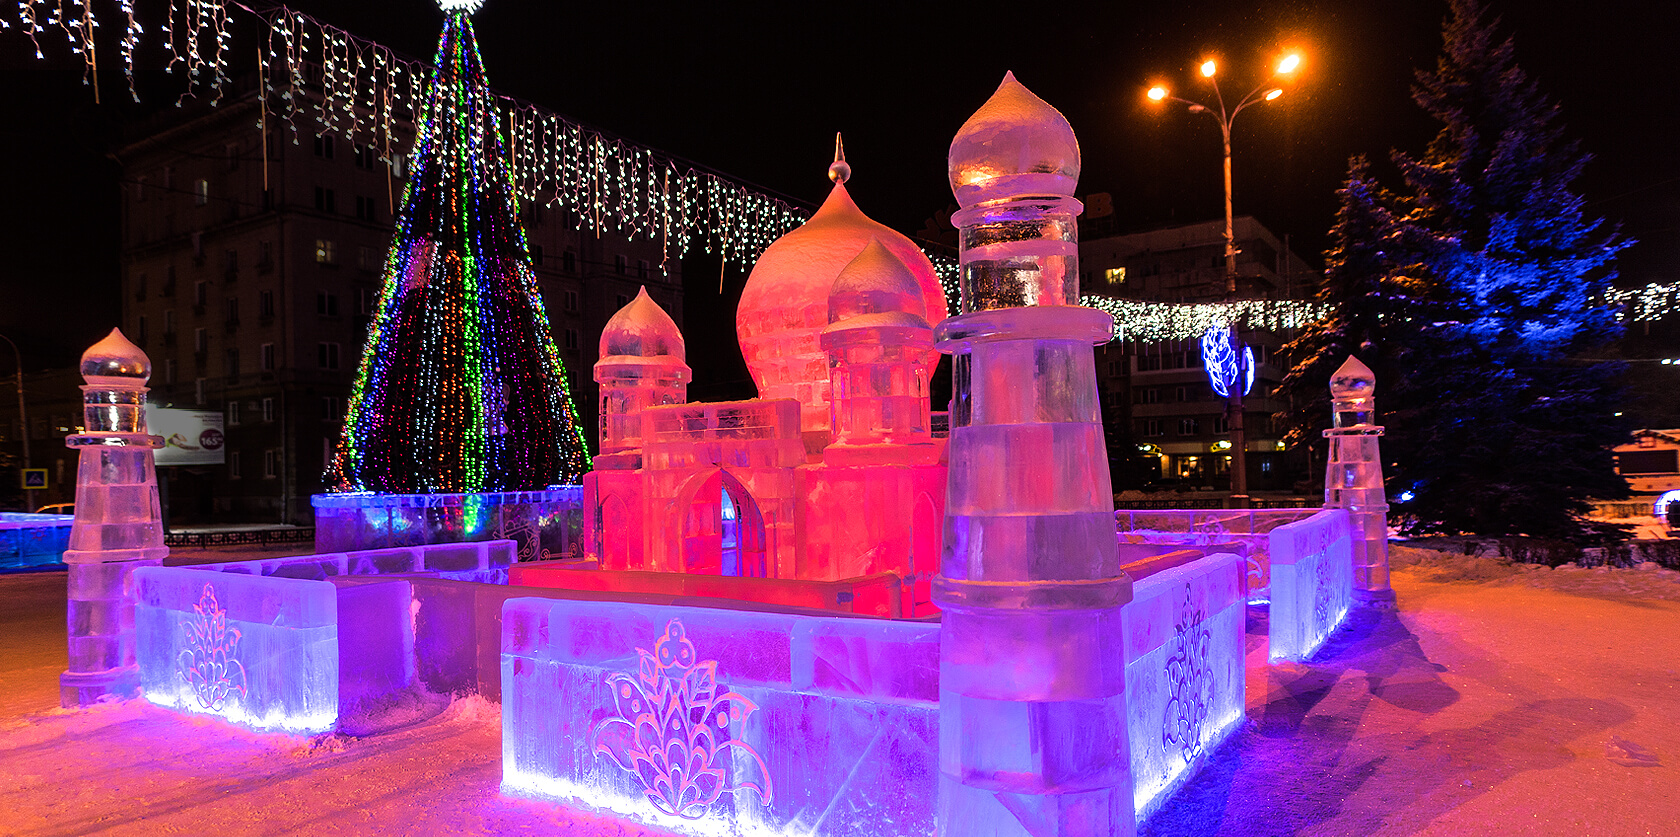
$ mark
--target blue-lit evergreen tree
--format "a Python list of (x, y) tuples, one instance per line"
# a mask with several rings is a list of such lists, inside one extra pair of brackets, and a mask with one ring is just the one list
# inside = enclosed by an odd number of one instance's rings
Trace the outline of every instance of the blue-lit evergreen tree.
[(1324, 335), (1304, 334), (1295, 384), (1300, 388), (1352, 351), (1378, 371), (1390, 493), (1401, 521), (1410, 531), (1573, 537), (1604, 532), (1584, 520), (1588, 499), (1626, 496), (1626, 484), (1614, 471), (1610, 448), (1624, 438), (1619, 365), (1589, 359), (1621, 331), (1613, 310), (1601, 301), (1614, 276), (1614, 256), (1630, 242), (1600, 220), (1585, 217), (1583, 200), (1571, 187), (1591, 157), (1565, 135), (1559, 109), (1516, 64), (1514, 45), (1478, 0), (1453, 0), (1444, 28), (1445, 49), (1434, 71), (1419, 71), (1413, 99), (1443, 126), (1422, 156), (1394, 153), (1406, 187), (1386, 201), (1357, 165), (1344, 196), (1325, 294), (1339, 309)]

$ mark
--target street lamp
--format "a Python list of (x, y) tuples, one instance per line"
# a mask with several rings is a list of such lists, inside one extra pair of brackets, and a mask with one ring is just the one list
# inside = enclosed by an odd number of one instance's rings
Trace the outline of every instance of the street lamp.
[[(1222, 130), (1224, 191), (1226, 300), (1234, 300), (1237, 294), (1236, 254), (1234, 233), (1231, 127), (1237, 115), (1251, 105), (1275, 100), (1283, 94), (1282, 88), (1275, 86), (1276, 80), (1290, 77), (1299, 69), (1302, 59), (1299, 53), (1291, 52), (1283, 56), (1274, 67), (1272, 74), (1231, 107), (1227, 107), (1217, 81), (1218, 64), (1210, 58), (1199, 65), (1199, 72), (1213, 87), (1217, 110), (1201, 103), (1173, 95), (1165, 86), (1155, 85), (1146, 92), (1149, 99), (1159, 102), (1169, 99), (1186, 105), (1192, 113), (1205, 113), (1216, 118)], [(1231, 480), (1232, 504), (1239, 508), (1248, 507), (1246, 480), (1246, 454), (1243, 415), (1242, 390), (1233, 388), (1228, 397), (1227, 409), (1232, 443)]]
[[(16, 386), (20, 429), (22, 460), (22, 467), (25, 472), (31, 467), (30, 446), (30, 430), (27, 419), (24, 388), (24, 369), (19, 349), (14, 342), (4, 335), (0, 335), (0, 340), (4, 340), (12, 349), (16, 363)], [(35, 489), (25, 489), (26, 512), (34, 510)]]

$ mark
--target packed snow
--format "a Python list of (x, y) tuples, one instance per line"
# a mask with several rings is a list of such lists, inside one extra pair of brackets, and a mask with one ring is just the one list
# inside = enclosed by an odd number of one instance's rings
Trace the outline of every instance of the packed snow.
[[(1672, 834), (1680, 817), (1680, 793), (1672, 776), (1680, 751), (1680, 573), (1647, 565), (1631, 569), (1544, 568), (1396, 545), (1391, 552), (1399, 610), (1356, 609), (1343, 629), (1307, 664), (1265, 665), (1266, 610), (1249, 609), (1247, 721), (1198, 776), (1150, 821), (1142, 833), (1155, 835), (1546, 834)], [(57, 709), (57, 675), (65, 667), (63, 573), (0, 576), (0, 811), (0, 834), (504, 834), (651, 835), (664, 833), (501, 793), (500, 707), (477, 698), (460, 699), (441, 714), (384, 735), (261, 736), (209, 718), (182, 716), (136, 700), (76, 711)]]

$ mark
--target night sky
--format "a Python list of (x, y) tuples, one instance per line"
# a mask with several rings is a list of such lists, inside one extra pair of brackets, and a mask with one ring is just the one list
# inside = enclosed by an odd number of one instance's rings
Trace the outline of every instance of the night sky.
[[(474, 21), (493, 86), (631, 141), (689, 159), (810, 206), (822, 200), (834, 131), (845, 132), (853, 197), (874, 218), (911, 235), (952, 202), (943, 163), (950, 138), (1008, 71), (1067, 116), (1080, 137), (1085, 163), (1080, 193), (1110, 192), (1124, 229), (1220, 218), (1219, 132), (1214, 119), (1147, 102), (1145, 88), (1162, 81), (1190, 99), (1210, 92), (1193, 69), (1206, 56), (1219, 58), (1228, 98), (1258, 85), (1284, 47), (1299, 48), (1307, 60), (1281, 100), (1245, 111), (1235, 125), (1236, 212), (1255, 216), (1315, 262), (1324, 245), (1349, 154), (1368, 153), (1392, 184), (1389, 148), (1420, 152), (1437, 127), (1408, 99), (1413, 70), (1437, 60), (1445, 0), (1008, 4), (857, 3), (720, 9), (721, 4), (558, 3), (551, 0), (489, 0)], [(121, 124), (167, 103), (165, 79), (141, 107), (129, 104), (114, 60), (103, 75), (105, 104), (96, 107), (59, 35), (43, 39), (49, 59), (39, 62), (16, 29), (0, 32), (0, 149), (7, 155), (3, 189), (0, 332), (27, 344), (29, 367), (63, 362), (113, 324), (116, 316), (117, 170), (109, 155)], [(1622, 285), (1680, 280), (1680, 157), (1676, 149), (1676, 71), (1666, 53), (1680, 24), (1680, 3), (1624, 0), (1590, 3), (1494, 0), (1523, 68), (1560, 104), (1571, 135), (1597, 156), (1577, 185), (1593, 212), (1642, 241), (1621, 258)], [(290, 7), (406, 54), (429, 60), (443, 16), (429, 0), (297, 0)], [(742, 275), (728, 276), (725, 293), (738, 294)], [(78, 299), (91, 306), (84, 316), (67, 310)], [(157, 4), (140, 0), (142, 21)]]

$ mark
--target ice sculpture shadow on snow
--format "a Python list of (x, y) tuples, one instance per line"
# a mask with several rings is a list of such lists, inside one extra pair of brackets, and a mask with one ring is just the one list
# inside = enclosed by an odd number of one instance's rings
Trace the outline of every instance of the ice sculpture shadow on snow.
[[(608, 756), (621, 768), (635, 775), (651, 803), (664, 814), (699, 820), (723, 792), (755, 791), (764, 805), (772, 803), (773, 793), (768, 767), (757, 751), (731, 732), (732, 725), (738, 731), (757, 708), (753, 702), (717, 682), (717, 661), (697, 659), (697, 652), (680, 619), (672, 618), (651, 652), (636, 647), (639, 663), (636, 677), (621, 673), (608, 677), (619, 716), (604, 719), (590, 731), (594, 752)], [(731, 767), (754, 763), (763, 783), (730, 776)], [(732, 749), (746, 759), (732, 759)]]

